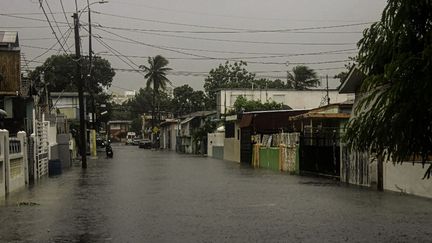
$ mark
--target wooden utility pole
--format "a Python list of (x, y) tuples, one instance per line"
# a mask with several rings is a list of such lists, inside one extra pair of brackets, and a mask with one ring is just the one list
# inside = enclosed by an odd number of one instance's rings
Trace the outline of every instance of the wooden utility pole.
[(74, 12), (73, 16), (74, 22), (75, 44), (75, 56), (76, 68), (75, 81), (78, 89), (79, 103), (79, 115), (80, 129), (79, 133), (80, 143), (80, 152), (82, 163), (82, 167), (83, 169), (87, 168), (87, 164), (86, 155), (87, 157), (86, 148), (86, 133), (84, 105), (83, 85), (83, 81), (81, 71), (81, 61), (80, 46), (79, 25), (79, 21), (78, 14)]
[(330, 105), (329, 89), (328, 80), (328, 75), (326, 75), (326, 86), (327, 100), (327, 105)]

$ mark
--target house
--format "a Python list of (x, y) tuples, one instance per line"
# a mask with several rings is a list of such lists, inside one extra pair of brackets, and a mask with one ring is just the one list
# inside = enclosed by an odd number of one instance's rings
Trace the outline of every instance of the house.
[(224, 140), (223, 159), (228, 161), (232, 161), (240, 163), (240, 141), (241, 135), (240, 130), (241, 132), (240, 125), (240, 120), (238, 115), (233, 115), (225, 117), (224, 128), (225, 133), (224, 134)]
[(19, 131), (26, 131), (31, 134), (32, 130), (32, 124), (33, 116), (32, 111), (33, 107), (33, 103), (29, 96), (28, 92), (30, 83), (26, 82), (22, 82), (21, 73), (21, 57), (18, 32), (10, 31), (0, 31), (0, 109), (5, 111), (7, 115), (2, 120), (0, 128), (8, 129), (11, 134), (15, 134)]
[[(420, 161), (406, 161), (401, 164), (395, 164), (390, 160), (384, 162), (381, 169), (374, 156), (370, 151), (359, 151), (353, 150), (341, 145), (341, 173), (340, 175), (341, 181), (352, 184), (370, 187), (381, 187), (386, 190), (405, 193), (432, 198), (432, 185), (430, 181), (422, 179), (428, 164), (424, 168)], [(340, 93), (344, 94), (348, 93), (355, 94), (355, 99), (353, 107), (353, 112), (362, 98), (364, 94), (362, 93), (360, 88), (364, 80), (367, 76), (360, 70), (354, 66), (350, 71), (346, 79), (342, 84), (339, 90)], [(355, 116), (354, 111), (351, 117)]]
[(177, 136), (178, 132), (179, 122), (177, 119), (166, 119), (165, 121), (160, 124), (160, 147), (161, 149), (165, 149), (173, 151), (176, 151), (177, 145)]
[(299, 172), (303, 174), (310, 173), (335, 177), (339, 177), (340, 173), (340, 142), (343, 135), (344, 128), (350, 117), (351, 110), (353, 105), (353, 101), (347, 101), (342, 103), (334, 104), (312, 109), (306, 113), (294, 116), (289, 118), (293, 128), (292, 131), (300, 134), (299, 147)]
[(227, 113), (232, 109), (235, 102), (239, 96), (242, 96), (248, 100), (257, 100), (262, 103), (271, 102), (281, 103), (295, 110), (302, 109), (310, 109), (322, 106), (328, 103), (328, 98), (330, 98), (330, 103), (340, 103), (352, 98), (352, 94), (340, 94), (338, 90), (332, 89), (328, 90), (324, 89), (296, 90), (266, 89), (222, 89), (217, 92), (217, 109), (218, 115)]
[[(52, 110), (56, 113), (60, 113), (65, 115), (69, 121), (79, 121), (79, 99), (78, 92), (51, 92), (50, 95), (52, 102)], [(84, 93), (84, 113), (87, 114), (86, 108), (86, 104), (87, 98), (89, 94), (88, 93)]]
[(197, 111), (183, 116), (180, 122), (180, 129), (178, 141), (178, 152), (186, 153), (191, 154), (198, 154), (196, 153), (206, 154), (207, 144), (207, 136), (200, 138), (202, 139), (196, 137), (200, 131), (200, 127), (201, 129), (207, 121), (216, 119), (216, 111)]
[(122, 94), (114, 93), (113, 91), (112, 98), (113, 103), (120, 105), (121, 105), (125, 102), (134, 98), (136, 94), (136, 91), (134, 90), (132, 91), (126, 91)]
[(216, 131), (207, 134), (207, 156), (210, 157), (223, 160), (224, 158), (224, 153), (225, 145), (224, 147), (225, 133), (225, 126), (221, 126), (216, 129)]
[(114, 121), (109, 121), (108, 124), (108, 133), (109, 139), (113, 142), (125, 142), (126, 140), (126, 136), (128, 131), (130, 131), (130, 127), (132, 123), (131, 121), (127, 120), (116, 120)]
[(240, 133), (240, 163), (252, 164), (254, 151), (253, 150), (253, 144), (265, 144), (269, 143), (271, 146), (272, 140), (272, 134), (288, 133), (293, 131), (292, 126), (289, 120), (290, 117), (305, 113), (309, 110), (301, 109), (296, 110), (280, 110), (260, 111), (246, 112), (241, 115), (241, 119), (239, 123)]

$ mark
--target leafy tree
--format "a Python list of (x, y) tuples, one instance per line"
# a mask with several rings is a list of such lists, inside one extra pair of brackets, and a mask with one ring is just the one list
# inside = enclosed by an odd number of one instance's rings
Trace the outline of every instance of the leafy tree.
[(207, 109), (208, 100), (207, 97), (203, 91), (194, 91), (193, 88), (188, 85), (185, 85), (177, 87), (173, 90), (172, 108), (172, 112), (179, 116), (192, 112), (203, 110)]
[(258, 79), (253, 81), (254, 84), (256, 88), (261, 89), (286, 89), (287, 87), (287, 86), (282, 80), (278, 79), (274, 80), (265, 79), (261, 78), (263, 79)]
[(287, 87), (290, 88), (298, 90), (304, 90), (313, 87), (317, 87), (320, 83), (320, 82), (315, 71), (312, 69), (306, 66), (301, 65), (293, 68), (291, 73), (288, 73), (288, 82)]
[(145, 77), (148, 81), (146, 83), (147, 87), (153, 86), (153, 90), (152, 115), (152, 122), (153, 122), (152, 126), (154, 127), (155, 114), (155, 110), (157, 105), (156, 102), (156, 98), (159, 94), (159, 90), (165, 90), (167, 83), (171, 84), (170, 80), (166, 76), (168, 71), (173, 69), (166, 67), (169, 63), (167, 59), (160, 55), (156, 55), (158, 56), (148, 58), (148, 62), (149, 66), (141, 65), (140, 68), (144, 69), (145, 74), (146, 73)]
[[(76, 67), (76, 62), (73, 55), (68, 55), (64, 54), (62, 55), (53, 55), (47, 59), (42, 65), (37, 67), (29, 75), (32, 80), (40, 81), (40, 74), (44, 73), (44, 79), (48, 86), (49, 92), (73, 91), (77, 91), (77, 84), (75, 83)], [(82, 77), (85, 81), (85, 90), (97, 94), (103, 91), (103, 87), (110, 87), (115, 73), (110, 64), (109, 61), (100, 57), (93, 57), (91, 75), (89, 78), (89, 62), (88, 57), (82, 57), (81, 65), (82, 67)]]
[[(368, 75), (362, 86), (363, 97), (360, 101), (355, 112), (355, 117), (348, 125), (346, 136), (347, 142), (352, 146), (362, 150), (373, 150), (379, 159), (389, 155), (396, 162), (419, 159), (424, 163), (429, 160), (432, 153), (432, 57), (432, 5), (430, 0), (419, 0), (415, 2), (399, 0), (388, 0), (380, 21), (373, 24), (365, 31), (363, 37), (358, 44), (360, 48), (358, 59), (360, 69)], [(425, 177), (430, 178), (432, 165), (426, 171)]]
[(253, 100), (248, 100), (244, 97), (243, 96), (239, 96), (236, 100), (234, 104), (234, 108), (233, 112), (238, 113), (244, 111), (246, 112), (253, 111), (276, 110), (287, 109), (290, 107), (284, 105), (281, 103), (277, 103), (274, 101), (263, 103), (259, 101)]
[(240, 88), (251, 87), (252, 82), (255, 78), (255, 74), (251, 73), (246, 70), (247, 63), (242, 61), (238, 62), (235, 62), (232, 64), (227, 61), (224, 65), (220, 64), (217, 68), (215, 68), (210, 71), (208, 76), (205, 80), (204, 89), (208, 96), (212, 107), (216, 107), (216, 93), (218, 89), (225, 88)]
[(153, 107), (152, 104), (153, 93), (152, 89), (148, 88), (143, 89), (142, 87), (135, 95), (135, 97), (127, 102), (127, 105), (131, 107), (129, 108), (136, 114), (150, 113), (151, 112)]
[(349, 63), (344, 65), (346, 70), (339, 73), (334, 76), (335, 79), (339, 79), (341, 84), (344, 82), (347, 77), (349, 72), (353, 66), (357, 63), (357, 58), (355, 57), (349, 57), (350, 61)]

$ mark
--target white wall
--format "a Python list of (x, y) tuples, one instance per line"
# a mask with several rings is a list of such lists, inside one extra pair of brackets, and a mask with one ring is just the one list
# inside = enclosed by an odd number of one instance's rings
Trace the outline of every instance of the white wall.
[(226, 135), (222, 132), (218, 132), (220, 133), (209, 133), (208, 136), (207, 153), (208, 157), (212, 157), (213, 155), (213, 146), (224, 146), (224, 135)]
[(4, 149), (8, 144), (9, 135), (7, 130), (4, 130), (0, 129), (0, 200), (4, 198), (3, 197), (6, 193), (5, 189), (6, 177), (6, 170), (5, 172), (6, 166), (6, 162), (7, 156)]
[[(224, 114), (226, 110), (232, 109), (237, 97), (242, 96), (249, 100), (258, 100), (263, 103), (273, 101), (287, 105), (294, 109), (310, 109), (319, 107), (322, 103), (323, 99), (326, 95), (326, 90), (305, 90), (303, 91), (295, 90), (226, 90), (220, 90), (217, 95), (220, 96), (216, 99), (221, 102), (217, 107), (219, 113)], [(337, 90), (331, 90), (329, 93), (331, 103), (338, 103), (343, 102), (354, 97), (352, 94), (339, 94)]]
[(412, 162), (405, 162), (401, 164), (395, 164), (388, 162), (384, 164), (384, 189), (399, 192), (420, 196), (432, 198), (432, 179), (422, 179), (426, 170), (428, 165), (423, 168), (421, 163), (415, 163), (414, 166)]

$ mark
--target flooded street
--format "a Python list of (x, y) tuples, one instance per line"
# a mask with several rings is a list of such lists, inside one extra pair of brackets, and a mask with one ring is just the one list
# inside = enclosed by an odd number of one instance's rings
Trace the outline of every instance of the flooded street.
[(163, 151), (152, 151), (130, 146), (113, 145), (114, 159), (106, 159), (101, 153), (98, 160), (89, 160), (89, 168), (84, 172), (77, 166), (55, 178), (48, 178), (29, 189), (12, 195), (0, 205), (0, 242), (256, 242), (339, 242), (343, 241), (350, 242), (430, 242), (432, 235), (432, 200), (388, 192), (382, 193), (366, 189), (345, 186), (330, 180), (289, 175), (261, 169), (257, 170), (241, 167), (236, 163)]

